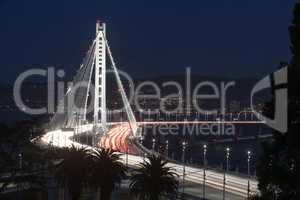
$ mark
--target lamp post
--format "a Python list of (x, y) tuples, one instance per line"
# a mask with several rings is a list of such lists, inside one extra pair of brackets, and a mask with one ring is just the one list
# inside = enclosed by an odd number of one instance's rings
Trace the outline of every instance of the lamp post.
[(128, 146), (126, 146), (126, 168), (128, 168)]
[(228, 146), (226, 149), (226, 170), (224, 170), (223, 179), (223, 200), (225, 200), (226, 184), (226, 171), (230, 170), (229, 169), (229, 163), (230, 149)]
[(66, 136), (64, 136), (64, 146), (67, 147), (66, 142)]
[[(22, 153), (19, 153), (18, 156), (19, 162), (19, 166), (20, 174), (23, 167), (23, 157)], [(18, 195), (18, 199), (23, 199), (22, 196), (21, 187), (22, 189), (22, 183), (18, 183), (17, 186)]]
[(228, 146), (226, 149), (226, 171), (230, 170), (229, 169), (229, 159), (230, 153), (230, 149)]
[(247, 169), (248, 173), (248, 178), (247, 193), (247, 197), (249, 200), (250, 194), (250, 165), (251, 155), (251, 151), (247, 151), (247, 157), (248, 155), (247, 160), (247, 167), (248, 171)]
[[(144, 136), (140, 137), (140, 144), (143, 145), (144, 138), (142, 137)], [(143, 158), (143, 162), (145, 162), (146, 153), (142, 153), (143, 155), (142, 154)]]
[(166, 157), (168, 157), (169, 146), (169, 142), (170, 141), (166, 140), (166, 148), (165, 149), (166, 153)]
[(205, 192), (206, 176), (206, 166), (207, 162), (206, 164), (206, 158), (207, 146), (205, 143), (203, 146), (203, 167), (204, 165), (203, 170), (203, 199), (205, 199)]
[(73, 142), (76, 142), (75, 138), (77, 137), (75, 137), (77, 134), (77, 113), (75, 112), (72, 113), (75, 115), (75, 128), (73, 132), (73, 139), (72, 137)]
[(140, 144), (143, 145), (143, 137), (140, 137)]
[(156, 141), (154, 137), (152, 140), (152, 150), (155, 151), (155, 147)]
[(20, 153), (18, 154), (19, 162), (19, 169), (22, 170), (23, 160), (22, 161), (23, 158), (22, 153)]
[(183, 168), (183, 172), (182, 187), (182, 195), (184, 195), (185, 189), (185, 185), (184, 187), (185, 181), (185, 167), (186, 169), (185, 162), (185, 152), (187, 144), (186, 142), (182, 142), (182, 156)]

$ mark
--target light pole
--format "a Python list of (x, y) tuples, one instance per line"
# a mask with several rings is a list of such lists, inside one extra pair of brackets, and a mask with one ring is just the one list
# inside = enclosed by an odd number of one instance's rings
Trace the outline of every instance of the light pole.
[(166, 157), (168, 157), (169, 146), (169, 142), (170, 141), (166, 140), (166, 148), (165, 149), (166, 153)]
[(156, 141), (154, 137), (152, 140), (152, 150), (155, 151), (155, 147)]
[(143, 145), (143, 137), (140, 137), (140, 144)]
[(247, 157), (248, 155), (247, 160), (247, 167), (248, 171), (247, 169), (248, 173), (248, 178), (247, 193), (247, 197), (249, 200), (250, 194), (250, 165), (251, 155), (251, 151), (247, 151)]
[[(22, 164), (23, 166), (23, 160), (22, 162), (23, 157), (22, 159), (22, 153), (20, 153), (18, 154), (19, 162), (19, 166), (20, 174), (23, 167)], [(18, 195), (18, 199), (24, 199), (20, 196), (22, 195), (21, 191), (22, 183), (18, 183), (17, 186)]]
[(203, 167), (204, 165), (203, 170), (203, 199), (205, 199), (205, 192), (206, 176), (206, 166), (207, 162), (206, 164), (206, 158), (207, 146), (205, 143), (203, 146)]
[(65, 148), (67, 145), (67, 136), (64, 136), (65, 142)]
[[(140, 138), (140, 144), (143, 145), (143, 140), (144, 140), (143, 136), (141, 137)], [(143, 158), (143, 162), (145, 162), (146, 153), (142, 153), (143, 155), (142, 154)]]
[(228, 146), (226, 149), (226, 171), (230, 170), (229, 169), (229, 159), (230, 153), (230, 149)]
[(230, 149), (228, 146), (226, 149), (226, 170), (224, 170), (223, 179), (223, 200), (225, 200), (226, 184), (226, 171), (228, 171), (229, 167), (229, 163)]
[(77, 130), (77, 120), (76, 122), (77, 117), (77, 113), (76, 112), (72, 113), (75, 115), (75, 128), (73, 132), (73, 138), (72, 139), (74, 143), (75, 141), (75, 137)]
[[(77, 134), (79, 134), (80, 135), (82, 130), (81, 127), (82, 123), (82, 119), (81, 115), (78, 115), (78, 127)], [(78, 137), (77, 141), (78, 139), (78, 142), (82, 142), (80, 141), (81, 137)]]
[(20, 153), (18, 154), (19, 162), (19, 169), (22, 170), (23, 160), (22, 162), (23, 157), (22, 159), (22, 153)]
[(126, 168), (128, 168), (128, 146), (126, 146)]
[(182, 188), (182, 195), (184, 195), (185, 189), (185, 185), (184, 187), (185, 181), (185, 166), (186, 168), (185, 163), (185, 152), (187, 144), (186, 142), (182, 142), (182, 155), (183, 169), (183, 173)]

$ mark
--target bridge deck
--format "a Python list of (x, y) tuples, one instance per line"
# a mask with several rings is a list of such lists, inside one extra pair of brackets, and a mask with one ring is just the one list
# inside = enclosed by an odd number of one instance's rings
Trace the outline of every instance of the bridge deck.
[[(122, 123), (117, 126), (113, 127), (109, 132), (107, 136), (103, 138), (97, 143), (106, 148), (111, 147), (122, 150), (126, 150), (127, 143), (125, 143), (131, 133), (130, 128), (128, 123)], [(85, 145), (75, 142), (70, 139), (75, 133), (71, 131), (67, 131), (55, 130), (47, 133), (40, 139), (45, 143), (60, 147), (68, 147), (72, 145), (79, 147), (84, 147), (93, 149), (93, 147)], [(248, 178), (232, 175), (226, 174), (226, 191), (230, 192), (239, 196), (246, 197), (247, 193), (247, 186)], [(223, 189), (223, 178), (224, 174), (213, 170), (206, 170), (207, 177), (206, 180), (206, 184), (211, 187), (221, 190)], [(186, 166), (186, 173), (185, 177), (187, 181), (192, 182), (199, 184), (203, 183), (203, 169), (199, 168), (192, 167)], [(130, 165), (136, 166), (138, 163), (143, 162), (143, 157), (139, 156), (132, 155), (128, 155), (128, 161)], [(178, 174), (183, 174), (183, 165), (181, 164), (170, 163), (169, 166), (175, 169)], [(250, 184), (250, 188), (253, 193), (257, 193), (258, 192), (256, 180), (251, 180)], [(89, 129), (90, 125), (85, 125), (81, 127), (80, 126), (80, 130), (85, 130)], [(123, 163), (126, 160), (125, 155), (122, 155)]]

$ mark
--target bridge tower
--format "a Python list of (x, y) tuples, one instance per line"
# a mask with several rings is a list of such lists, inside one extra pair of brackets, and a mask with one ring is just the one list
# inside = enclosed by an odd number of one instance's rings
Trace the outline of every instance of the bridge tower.
[[(94, 111), (94, 123), (96, 126), (99, 122), (101, 123), (103, 128), (105, 129), (106, 128), (107, 118), (106, 120), (107, 114), (106, 116), (107, 111), (106, 106), (106, 45), (105, 41), (106, 29), (106, 24), (102, 22), (98, 21), (97, 20), (96, 27), (96, 34), (95, 55), (95, 90)], [(99, 115), (100, 117), (100, 122), (99, 119)]]

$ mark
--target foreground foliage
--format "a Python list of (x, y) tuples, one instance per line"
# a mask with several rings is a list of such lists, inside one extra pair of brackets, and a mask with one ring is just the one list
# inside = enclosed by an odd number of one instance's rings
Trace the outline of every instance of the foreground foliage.
[(153, 156), (148, 158), (149, 161), (143, 162), (145, 163), (141, 163), (135, 174), (131, 178), (130, 191), (141, 200), (158, 200), (161, 196), (174, 197), (177, 193), (178, 186), (177, 175), (171, 168), (166, 166), (167, 162), (160, 157)]

